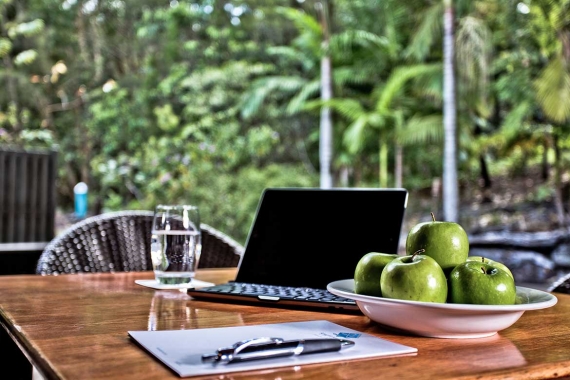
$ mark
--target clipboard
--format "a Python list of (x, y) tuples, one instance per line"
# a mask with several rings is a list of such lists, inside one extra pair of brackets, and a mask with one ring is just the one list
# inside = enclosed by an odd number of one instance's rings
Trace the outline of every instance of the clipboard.
[[(417, 353), (417, 349), (353, 330), (325, 320), (244, 326), (182, 330), (154, 331), (128, 331), (129, 336), (151, 354), (181, 377), (211, 375), (300, 365), (399, 355), (412, 355)], [(289, 357), (258, 360), (236, 363), (210, 363), (202, 361), (202, 355), (233, 344), (242, 340), (269, 336), (274, 336), (286, 339), (343, 338), (354, 341), (355, 345), (345, 350)]]

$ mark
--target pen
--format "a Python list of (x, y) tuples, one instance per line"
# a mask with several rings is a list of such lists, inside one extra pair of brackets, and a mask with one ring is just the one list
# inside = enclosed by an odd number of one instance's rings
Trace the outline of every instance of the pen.
[(339, 351), (342, 349), (354, 346), (354, 342), (349, 340), (332, 338), (318, 339), (283, 340), (283, 338), (265, 337), (236, 342), (233, 346), (218, 349), (215, 353), (202, 355), (202, 361), (209, 362), (223, 362), (230, 363), (270, 358), (304, 355), (306, 354)]

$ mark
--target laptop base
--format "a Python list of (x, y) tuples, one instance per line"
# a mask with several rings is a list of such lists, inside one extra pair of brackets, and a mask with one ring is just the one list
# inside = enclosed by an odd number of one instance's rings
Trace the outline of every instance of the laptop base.
[[(304, 309), (319, 311), (336, 312), (345, 312), (362, 314), (356, 303), (352, 300), (337, 297), (326, 291), (314, 289), (316, 292), (325, 293), (324, 296), (330, 295), (329, 299), (310, 300), (310, 291), (305, 299), (295, 299), (295, 297), (287, 295), (278, 295), (280, 293), (263, 291), (263, 294), (259, 293), (250, 292), (250, 294), (243, 294), (245, 287), (253, 284), (244, 284), (231, 282), (225, 284), (197, 289), (188, 289), (186, 293), (196, 299), (202, 300), (226, 302), (230, 301), (236, 303), (261, 305), (265, 306)], [(240, 289), (241, 294), (237, 293), (236, 288)], [(313, 289), (302, 289), (312, 291)]]

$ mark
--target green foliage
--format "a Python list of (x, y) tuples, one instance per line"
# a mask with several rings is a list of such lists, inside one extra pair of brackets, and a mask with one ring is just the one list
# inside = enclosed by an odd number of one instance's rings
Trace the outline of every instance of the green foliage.
[(570, 118), (570, 73), (566, 68), (567, 63), (563, 57), (557, 57), (549, 63), (535, 83), (537, 91), (537, 99), (539, 104), (547, 116), (551, 118), (554, 122), (562, 123)]
[(415, 33), (406, 50), (405, 55), (413, 58), (417, 61), (423, 61), (428, 55), (431, 49), (437, 41), (439, 42), (440, 37), (443, 33), (442, 27), (443, 17), (443, 1), (434, 2), (432, 6), (425, 11)]
[(14, 59), (14, 64), (17, 66), (24, 65), (28, 65), (32, 63), (37, 57), (38, 55), (36, 51), (32, 50), (26, 50), (17, 54)]
[(434, 115), (418, 116), (412, 116), (409, 120), (404, 128), (398, 131), (397, 130), (396, 139), (404, 146), (420, 146), (426, 143), (438, 143), (442, 141), (443, 137), (443, 130), (441, 127), (443, 123), (442, 117), (439, 113)]
[(166, 132), (175, 130), (179, 125), (179, 117), (173, 113), (172, 105), (167, 104), (161, 107), (156, 107), (154, 110), (154, 115), (157, 120), (157, 124), (160, 129)]
[(9, 37), (13, 39), (19, 36), (28, 37), (34, 36), (40, 34), (44, 29), (44, 21), (41, 19), (37, 19), (28, 22), (16, 23), (11, 24), (7, 31)]
[[(251, 0), (247, 2), (128, 0), (120, 1), (100, 0), (92, 10), (86, 2), (63, 2), (56, 0), (31, 0), (24, 2), (2, 1), (0, 27), (0, 83), (0, 144), (59, 146), (58, 201), (63, 208), (71, 208), (73, 185), (79, 181), (88, 182), (95, 212), (128, 208), (152, 208), (158, 203), (195, 203), (201, 206), (203, 221), (244, 242), (262, 189), (271, 186), (318, 186), (320, 110), (326, 106), (334, 111), (334, 171), (337, 186), (375, 186), (394, 183), (396, 170), (395, 152), (403, 149), (402, 185), (411, 190), (429, 188), (434, 178), (441, 177), (443, 148), (442, 93), (442, 43), (443, 2), (376, 0), (335, 0), (331, 15), (330, 45), (323, 45), (323, 30), (313, 2), (293, 2), (285, 0)], [(543, 157), (553, 164), (556, 156), (566, 176), (569, 161), (570, 74), (568, 68), (569, 1), (533, 0), (527, 15), (516, 11), (516, 1), (477, 0), (456, 2), (457, 93), (461, 181), (473, 182), (479, 174), (479, 157), (487, 158), (492, 176), (524, 171), (526, 165), (539, 165)], [(321, 102), (321, 58), (327, 53), (332, 59), (333, 99)], [(551, 188), (546, 185), (533, 195), (537, 200), (548, 199)], [(554, 155), (554, 140), (561, 155)]]
[(10, 40), (5, 38), (0, 38), (0, 57), (3, 57), (7, 55), (10, 51), (12, 47), (12, 44)]
[[(173, 198), (180, 202), (197, 204), (200, 208), (203, 222), (211, 225), (227, 233), (243, 244), (246, 239), (261, 193), (265, 187), (314, 187), (318, 185), (318, 178), (314, 176), (308, 176), (302, 167), (272, 164), (262, 168), (252, 167), (246, 167), (235, 173), (225, 173), (214, 167), (204, 167), (189, 170), (188, 178), (181, 178), (182, 181), (190, 184), (187, 188), (175, 190), (180, 191), (179, 197), (168, 196), (171, 203)], [(150, 198), (149, 207), (153, 207), (159, 200)]]

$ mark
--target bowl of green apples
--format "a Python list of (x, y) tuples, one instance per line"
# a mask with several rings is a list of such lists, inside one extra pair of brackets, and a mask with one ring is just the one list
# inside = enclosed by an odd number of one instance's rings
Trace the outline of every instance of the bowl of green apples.
[(362, 257), (355, 268), (354, 278), (336, 281), (328, 284), (327, 290), (335, 295), (355, 300), (359, 308), (368, 318), (390, 329), (421, 336), (443, 338), (480, 338), (490, 336), (513, 325), (526, 311), (548, 308), (556, 304), (557, 298), (550, 293), (525, 287), (516, 286), (512, 272), (502, 263), (479, 256), (469, 256), (469, 242), (464, 230), (458, 223), (437, 221), (432, 213), (432, 221), (417, 224), (409, 231), (406, 241), (406, 256), (376, 252), (369, 252)]

